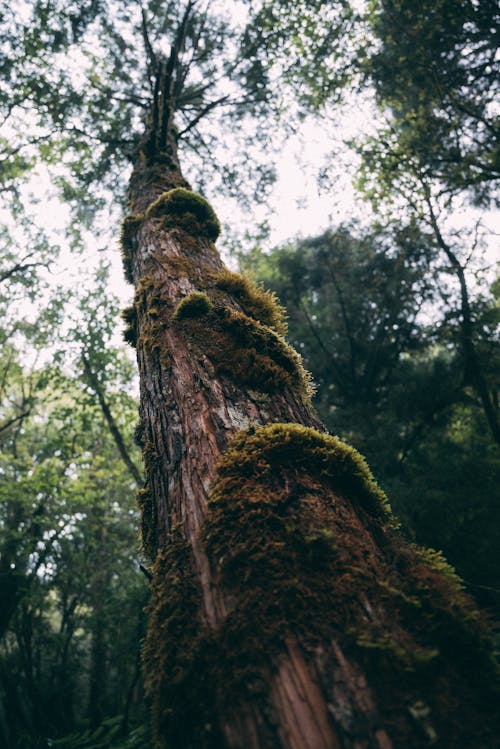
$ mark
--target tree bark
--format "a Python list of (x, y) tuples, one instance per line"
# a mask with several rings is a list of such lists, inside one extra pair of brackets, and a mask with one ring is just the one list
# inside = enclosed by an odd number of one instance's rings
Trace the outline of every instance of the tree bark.
[(498, 696), (488, 637), (453, 573), (438, 554), (413, 547), (400, 537), (383, 498), (361, 457), (324, 431), (308, 399), (307, 382), (294, 355), (252, 306), (242, 280), (227, 274), (213, 244), (213, 219), (209, 207), (190, 192), (179, 168), (174, 131), (169, 127), (165, 152), (139, 156), (129, 187), (133, 214), (125, 220), (122, 238), (127, 275), (137, 288), (133, 308), (127, 311), (128, 339), (136, 342), (141, 394), (140, 414), (146, 485), (138, 494), (142, 513), (142, 541), (153, 571), (149, 629), (143, 652), (145, 683), (151, 701), (155, 739), (158, 747), (232, 749), (388, 749), (400, 747), (495, 747), (499, 728), (494, 706)]

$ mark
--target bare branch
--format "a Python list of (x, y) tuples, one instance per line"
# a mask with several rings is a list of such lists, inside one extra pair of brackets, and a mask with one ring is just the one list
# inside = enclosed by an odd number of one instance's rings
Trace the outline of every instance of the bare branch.
[(1, 425), (0, 426), (0, 433), (1, 433), (7, 430), (12, 426), (17, 423), (24, 420), (29, 415), (30, 411), (24, 411), (8, 420)]
[(174, 107), (173, 96), (175, 88), (174, 71), (179, 71), (179, 62), (180, 56), (185, 40), (187, 28), (187, 24), (196, 0), (190, 0), (187, 5), (173, 43), (171, 49), (170, 54), (163, 72), (161, 83), (162, 105), (160, 129), (159, 146), (161, 151), (166, 146), (168, 129)]
[(229, 94), (211, 102), (205, 106), (197, 116), (179, 133), (178, 137), (180, 138), (195, 127), (205, 115), (209, 113), (211, 110), (220, 105), (229, 99)]
[(33, 252), (28, 255), (21, 261), (9, 269), (1, 273), (0, 274), (0, 283), (2, 283), (12, 276), (18, 272), (22, 272), (30, 268), (42, 266), (48, 268), (49, 263), (40, 262), (27, 263), (25, 262), (28, 258), (33, 256), (34, 252)]
[(145, 9), (141, 6), (141, 20), (142, 18), (141, 26), (147, 61), (147, 70), (148, 78), (151, 89), (154, 89), (153, 78), (154, 74), (158, 71), (158, 61), (150, 40), (149, 35)]

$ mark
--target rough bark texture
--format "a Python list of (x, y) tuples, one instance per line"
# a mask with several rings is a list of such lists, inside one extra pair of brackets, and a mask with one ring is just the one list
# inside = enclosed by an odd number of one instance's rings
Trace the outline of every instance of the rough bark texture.
[(216, 233), (210, 208), (191, 193), (172, 189), (189, 187), (180, 174), (173, 133), (169, 129), (166, 153), (152, 164), (145, 159), (136, 167), (131, 183), (132, 215), (125, 221), (122, 237), (126, 273), (136, 288), (134, 306), (125, 312), (128, 340), (136, 344), (141, 384), (139, 439), (142, 443), (147, 481), (138, 496), (142, 511), (142, 539), (153, 569), (149, 630), (143, 653), (146, 686), (151, 700), (156, 743), (162, 747), (236, 749), (383, 749), (432, 746), (485, 748), (498, 746), (496, 672), (489, 655), (489, 643), (476, 614), (451, 571), (437, 554), (416, 549), (400, 539), (384, 500), (362, 459), (350, 448), (325, 433), (310, 404), (306, 379), (293, 353), (263, 319), (254, 319), (248, 294), (226, 273), (212, 242)]

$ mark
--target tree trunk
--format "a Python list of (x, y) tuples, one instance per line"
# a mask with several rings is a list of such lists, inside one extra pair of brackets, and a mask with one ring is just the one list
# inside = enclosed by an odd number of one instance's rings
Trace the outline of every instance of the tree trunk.
[(106, 641), (105, 603), (109, 585), (106, 547), (108, 540), (105, 513), (98, 503), (94, 509), (94, 518), (97, 522), (99, 547), (98, 552), (97, 567), (91, 585), (91, 599), (92, 611), (90, 655), (88, 716), (90, 727), (94, 729), (101, 725), (106, 715), (105, 707), (106, 697), (107, 666), (106, 661), (107, 652)]
[(384, 498), (359, 454), (324, 431), (310, 404), (308, 382), (296, 355), (272, 327), (280, 329), (279, 312), (269, 297), (240, 276), (226, 272), (213, 245), (218, 226), (210, 206), (192, 192), (180, 173), (173, 130), (169, 128), (166, 153), (154, 158), (143, 152), (131, 180), (130, 195), (133, 214), (124, 220), (122, 239), (126, 274), (136, 287), (134, 306), (125, 312), (128, 340), (136, 343), (141, 389), (140, 430), (146, 474), (146, 487), (139, 492), (143, 543), (153, 569), (149, 630), (143, 652), (144, 677), (151, 702), (155, 737), (158, 747), (232, 749), (352, 749), (405, 747), (497, 747), (495, 674), (486, 633), (453, 573), (437, 553), (415, 548), (401, 539)]
[(438, 246), (444, 253), (459, 283), (460, 290), (461, 314), (460, 325), (462, 354), (464, 366), (464, 381), (473, 385), (479, 397), (491, 433), (496, 443), (500, 446), (500, 428), (498, 408), (490, 393), (476, 349), (474, 342), (474, 328), (465, 271), (463, 266), (449, 244), (445, 240), (440, 230), (437, 218), (432, 204), (429, 186), (424, 183), (425, 198), (429, 213), (429, 222), (434, 234)]

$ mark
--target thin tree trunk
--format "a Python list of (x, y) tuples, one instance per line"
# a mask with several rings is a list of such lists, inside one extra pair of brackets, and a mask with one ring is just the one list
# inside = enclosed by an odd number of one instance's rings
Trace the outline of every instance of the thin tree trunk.
[(466, 278), (464, 268), (450, 246), (445, 240), (442, 234), (432, 205), (429, 187), (424, 184), (426, 202), (429, 212), (429, 221), (435, 236), (437, 244), (447, 257), (452, 269), (458, 280), (460, 288), (461, 316), (460, 327), (465, 379), (473, 386), (478, 395), (491, 433), (496, 443), (500, 446), (500, 426), (498, 416), (498, 408), (490, 394), (477, 353), (474, 341), (472, 315)]
[(106, 548), (107, 544), (107, 531), (103, 509), (97, 504), (93, 512), (99, 536), (99, 544), (98, 561), (92, 585), (91, 596), (92, 613), (90, 659), (88, 716), (91, 728), (96, 728), (100, 726), (105, 717), (107, 671), (106, 658), (107, 654), (106, 639), (105, 608), (106, 597), (109, 585), (109, 579)]
[(154, 731), (158, 747), (252, 749), (355, 749), (403, 747), (494, 747), (498, 737), (495, 678), (487, 638), (469, 601), (441, 557), (406, 544), (399, 536), (380, 492), (356, 452), (325, 433), (309, 402), (306, 380), (293, 354), (254, 309), (233, 276), (230, 283), (209, 237), (214, 236), (211, 211), (192, 194), (172, 189), (189, 187), (180, 174), (173, 131), (169, 130), (167, 152), (149, 161), (144, 153), (131, 178), (130, 196), (133, 214), (126, 219), (122, 236), (127, 273), (136, 286), (134, 306), (127, 312), (129, 339), (136, 338), (141, 394), (140, 414), (147, 486), (139, 492), (143, 543), (153, 566), (149, 629), (143, 655), (146, 688), (151, 699)]
[(85, 373), (92, 388), (97, 396), (99, 404), (112, 436), (123, 461), (138, 486), (142, 486), (143, 480), (140, 472), (130, 455), (120, 430), (115, 420), (105, 396), (103, 389), (95, 373), (86, 357), (82, 357), (83, 364)]

